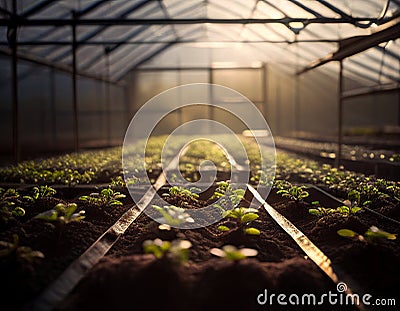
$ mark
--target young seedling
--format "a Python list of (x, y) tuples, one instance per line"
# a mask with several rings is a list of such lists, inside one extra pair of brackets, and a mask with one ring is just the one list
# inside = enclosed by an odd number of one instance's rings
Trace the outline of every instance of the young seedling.
[(319, 201), (315, 201), (311, 203), (317, 207), (315, 208), (309, 209), (308, 212), (312, 215), (321, 216), (325, 216), (331, 214), (338, 213), (344, 216), (348, 216), (353, 215), (361, 211), (361, 208), (356, 206), (352, 207), (346, 206), (347, 205), (340, 206), (335, 209), (336, 208), (330, 208), (318, 207), (319, 205)]
[(76, 213), (75, 212), (77, 208), (77, 204), (73, 203), (69, 203), (65, 204), (63, 203), (59, 203), (52, 209), (35, 216), (35, 218), (44, 220), (50, 222), (56, 223), (56, 226), (63, 227), (71, 222), (79, 222), (85, 218), (85, 213), (84, 209)]
[(122, 176), (118, 176), (114, 178), (111, 178), (111, 182), (109, 186), (109, 188), (122, 188), (126, 187), (126, 184)]
[(172, 205), (168, 206), (160, 207), (156, 205), (152, 205), (153, 208), (160, 213), (162, 217), (156, 219), (156, 221), (162, 224), (164, 224), (159, 226), (160, 229), (168, 228), (164, 225), (171, 226), (178, 226), (185, 223), (193, 223), (194, 219), (187, 213), (186, 213), (185, 209)]
[(53, 197), (56, 193), (57, 191), (53, 188), (49, 186), (45, 185), (46, 186), (33, 187), (32, 191), (32, 195), (27, 195), (23, 196), (23, 199), (28, 202), (32, 203), (36, 201), (37, 199), (47, 197)]
[(184, 240), (174, 240), (171, 242), (167, 241), (163, 241), (158, 238), (154, 240), (147, 240), (143, 242), (143, 248), (145, 253), (147, 254), (149, 253), (154, 255), (158, 259), (163, 258), (167, 258), (171, 260), (176, 263), (183, 263), (187, 262), (189, 255), (189, 249), (192, 245), (190, 241)]
[(92, 193), (88, 196), (80, 196), (79, 200), (87, 202), (92, 205), (101, 206), (110, 206), (123, 205), (123, 204), (119, 199), (127, 197), (125, 195), (110, 188), (106, 188), (102, 190), (101, 189), (100, 193)]
[(348, 238), (355, 238), (362, 242), (373, 243), (378, 242), (378, 241), (387, 239), (388, 240), (394, 240), (397, 238), (396, 235), (382, 230), (376, 227), (376, 226), (372, 226), (363, 234), (365, 235), (361, 235), (352, 230), (348, 229), (341, 229), (337, 231), (338, 235)]
[(20, 196), (17, 190), (10, 188), (6, 190), (0, 187), (0, 221), (4, 224), (8, 223), (10, 219), (14, 219), (14, 217), (21, 217), (25, 215), (25, 210), (18, 205), (22, 202), (19, 200)]
[(226, 245), (221, 248), (223, 249), (216, 248), (212, 248), (210, 251), (211, 254), (229, 261), (234, 261), (236, 262), (244, 259), (248, 257), (252, 257), (257, 256), (258, 252), (258, 251), (254, 249), (246, 248), (239, 249), (234, 246), (230, 245)]
[(201, 191), (200, 189), (196, 188), (185, 189), (185, 188), (177, 186), (172, 186), (174, 187), (169, 188), (169, 192), (162, 195), (168, 200), (168, 202), (176, 205), (181, 207), (198, 201), (199, 195), (194, 191)]
[(222, 181), (217, 183), (217, 187), (214, 193), (209, 200), (219, 199), (218, 203), (215, 203), (214, 206), (221, 210), (222, 214), (223, 213), (228, 210), (232, 210), (239, 205), (240, 201), (244, 199), (245, 190), (240, 188), (234, 190), (228, 181)]
[(305, 189), (307, 188), (304, 186), (293, 186), (288, 189), (286, 189), (278, 190), (277, 193), (282, 195), (284, 197), (288, 197), (292, 200), (297, 201), (303, 201), (304, 199), (305, 198), (309, 196), (309, 194)]
[(224, 222), (223, 224), (217, 227), (218, 230), (224, 232), (236, 230), (241, 230), (244, 234), (251, 235), (260, 235), (260, 231), (255, 228), (250, 226), (251, 222), (259, 218), (258, 210), (253, 208), (245, 208), (241, 207), (239, 208), (235, 208), (231, 210), (225, 211), (223, 213), (223, 217), (232, 220), (234, 224), (233, 228), (228, 225), (232, 222), (228, 221)]
[(29, 247), (25, 246), (19, 246), (19, 237), (17, 234), (13, 234), (13, 242), (0, 241), (0, 258), (5, 258), (15, 260), (24, 266), (24, 265), (28, 264), (32, 264), (37, 262), (44, 258), (43, 252), (33, 250)]

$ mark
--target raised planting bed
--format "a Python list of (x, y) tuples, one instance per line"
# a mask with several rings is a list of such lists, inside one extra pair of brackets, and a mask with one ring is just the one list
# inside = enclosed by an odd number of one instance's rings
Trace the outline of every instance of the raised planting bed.
[[(216, 183), (225, 179), (230, 168), (225, 159), (214, 153), (215, 163), (219, 169), (218, 179), (210, 189), (199, 196), (193, 190), (164, 186), (158, 191), (168, 203), (154, 200), (146, 207), (165, 219), (168, 209), (163, 213), (151, 205), (184, 207), (188, 209), (185, 221), (189, 220), (191, 210), (216, 202), (215, 190), (228, 199), (225, 209), (232, 210), (220, 222), (195, 230), (159, 228), (159, 224), (142, 213), (118, 239), (104, 257), (83, 278), (76, 288), (57, 305), (57, 309), (64, 310), (97, 309), (101, 310), (142, 308), (187, 309), (266, 309), (257, 303), (257, 298), (265, 289), (274, 294), (312, 293), (317, 296), (329, 292), (337, 293), (336, 285), (306, 256), (300, 248), (270, 216), (260, 204), (249, 206), (252, 197), (249, 191), (226, 189), (230, 183)], [(5, 286), (3, 304), (8, 309), (20, 309), (33, 301), (61, 275), (63, 271), (87, 249), (134, 204), (121, 177), (120, 150), (111, 149), (95, 152), (79, 154), (26, 163), (0, 170), (3, 182), (1, 201), (3, 221), (0, 227), (1, 254), (0, 266)], [(267, 202), (296, 226), (321, 250), (329, 257), (341, 280), (357, 293), (368, 293), (374, 298), (398, 298), (400, 246), (396, 236), (399, 232), (400, 183), (330, 167), (288, 153), (278, 152), (276, 178)], [(180, 167), (183, 175), (192, 180), (198, 180), (197, 165), (208, 156), (197, 146), (188, 154)], [(160, 172), (155, 147), (148, 161), (147, 175), (155, 181)], [(252, 171), (251, 183), (265, 182), (256, 154), (250, 158)], [(62, 180), (47, 177), (62, 170), (63, 165), (70, 165)], [(325, 301), (320, 310), (347, 310), (344, 306), (332, 306)], [(138, 178), (129, 185), (144, 193), (146, 189)], [(94, 171), (90, 180), (74, 179), (75, 171), (82, 175)], [(275, 301), (268, 309), (285, 310)], [(97, 166), (98, 160), (89, 161), (90, 157), (108, 159)], [(312, 309), (309, 305), (292, 309)], [(160, 145), (161, 138), (154, 141), (154, 146)], [(216, 206), (215, 214), (223, 212)], [(181, 211), (172, 209), (174, 216)]]

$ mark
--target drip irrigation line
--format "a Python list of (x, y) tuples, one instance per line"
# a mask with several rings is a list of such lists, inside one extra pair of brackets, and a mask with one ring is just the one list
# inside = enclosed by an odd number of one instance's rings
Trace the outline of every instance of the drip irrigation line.
[[(342, 200), (334, 196), (317, 186), (312, 184), (304, 184), (305, 186), (310, 187), (329, 197), (334, 200), (343, 205), (345, 205), (345, 202)], [(394, 223), (398, 225), (400, 225), (400, 221), (394, 219), (380, 213), (369, 208), (365, 206), (362, 207), (362, 208), (367, 211), (386, 220)]]
[[(259, 193), (250, 185), (250, 184), (246, 184), (248, 189), (259, 203), (263, 205), (264, 208), (267, 212), (280, 227), (289, 235), (304, 252), (337, 286), (341, 283), (337, 274), (334, 270), (331, 261), (309, 238), (295, 226), (286, 218), (265, 201)], [(345, 291), (344, 291), (353, 301), (355, 303), (352, 291), (348, 285)], [(355, 304), (359, 310), (364, 310), (364, 306), (360, 303), (359, 305)], [(354, 280), (350, 282), (354, 285)], [(349, 280), (346, 281), (349, 283)]]
[(82, 255), (69, 265), (65, 271), (32, 303), (23, 308), (27, 311), (48, 311), (52, 310), (69, 295), (76, 286), (91, 269), (95, 265), (100, 261), (148, 205), (151, 201), (159, 189), (167, 183), (166, 174), (172, 167), (176, 167), (179, 162), (179, 157), (185, 153), (188, 149), (186, 146), (181, 153), (176, 155), (166, 168), (162, 171), (154, 184), (149, 187), (144, 196), (140, 199), (138, 203), (132, 207), (126, 212), (85, 251)]

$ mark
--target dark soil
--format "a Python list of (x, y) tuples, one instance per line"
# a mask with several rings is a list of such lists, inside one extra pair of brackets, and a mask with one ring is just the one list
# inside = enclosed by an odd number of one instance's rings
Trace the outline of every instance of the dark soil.
[[(337, 294), (336, 287), (299, 248), (265, 211), (262, 207), (259, 212), (259, 218), (251, 224), (262, 232), (260, 236), (246, 236), (240, 228), (223, 234), (216, 229), (219, 224), (193, 230), (177, 230), (163, 231), (158, 229), (158, 224), (142, 213), (102, 260), (91, 271), (58, 308), (62, 310), (131, 310), (135, 309), (152, 310), (291, 310), (278, 304), (259, 306), (256, 298), (266, 290), (271, 294), (303, 294), (312, 293), (317, 296), (331, 291)], [(33, 219), (11, 227), (0, 235), (1, 240), (11, 240), (12, 232), (20, 235), (21, 245), (27, 245), (44, 253), (46, 257), (40, 265), (22, 266), (12, 259), (0, 260), (0, 272), (8, 287), (2, 290), (4, 304), (16, 309), (33, 299), (65, 270), (68, 265), (82, 253), (133, 204), (128, 195), (123, 206), (105, 207), (91, 206), (78, 201), (79, 196), (89, 194), (97, 189), (76, 189), (59, 192), (60, 197), (36, 203), (29, 212), (32, 216), (51, 207), (65, 197), (70, 202), (79, 203), (79, 209), (86, 210), (86, 219), (81, 222), (68, 224), (61, 232), (52, 225), (39, 220)], [(363, 234), (372, 224), (391, 232), (398, 229), (384, 220), (363, 212), (356, 216), (346, 217), (339, 215), (316, 217), (308, 213), (309, 203), (291, 201), (272, 192), (267, 201), (306, 234), (331, 260), (341, 279), (357, 292), (370, 294), (377, 298), (399, 298), (397, 291), (400, 285), (400, 250), (398, 241), (387, 241), (374, 245), (342, 238), (335, 232), (345, 227)], [(142, 243), (146, 240), (157, 238), (165, 240), (186, 239), (192, 243), (188, 264), (177, 265), (165, 259), (157, 260), (151, 255), (143, 255)], [(236, 263), (226, 261), (210, 254), (210, 248), (221, 247), (227, 244), (258, 249), (257, 257)], [(326, 207), (335, 207), (335, 203), (318, 193), (311, 190), (309, 202), (318, 200)], [(204, 196), (197, 202), (188, 202), (186, 208), (196, 208), (206, 205)], [(319, 310), (346, 310), (343, 305), (337, 308), (324, 303)], [(380, 206), (379, 211), (387, 209), (387, 213), (398, 213), (394, 206)], [(318, 308), (295, 306), (292, 310), (313, 310)], [(178, 205), (184, 203), (179, 200), (171, 203)]]
[[(53, 281), (66, 269), (69, 264), (79, 256), (132, 205), (130, 197), (126, 199), (124, 206), (103, 207), (93, 206), (79, 202), (79, 197), (92, 192), (96, 189), (86, 189), (74, 188), (75, 195), (68, 201), (78, 203), (78, 210), (85, 210), (86, 218), (80, 222), (72, 222), (62, 227), (58, 227), (54, 224), (32, 217), (44, 211), (51, 209), (58, 203), (66, 201), (56, 198), (43, 198), (26, 207), (26, 215), (23, 222), (14, 223), (7, 231), (0, 232), (0, 240), (12, 241), (12, 234), (18, 234), (21, 246), (27, 245), (34, 250), (41, 251), (46, 257), (38, 264), (20, 263), (15, 256), (0, 259), (0, 275), (7, 286), (2, 289), (3, 301), (6, 305), (10, 305), (14, 309), (18, 309), (27, 302), (33, 299), (49, 284)], [(28, 216), (31, 220), (25, 220)]]

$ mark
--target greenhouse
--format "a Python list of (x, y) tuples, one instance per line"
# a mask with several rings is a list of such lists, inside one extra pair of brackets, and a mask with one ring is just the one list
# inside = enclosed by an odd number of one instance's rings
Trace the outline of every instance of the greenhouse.
[(398, 240), (400, 225), (400, 0), (8, 0), (0, 0), (0, 127), (0, 268), (4, 290), (1, 309), (10, 310), (276, 310), (395, 310), (400, 301), (400, 246)]

